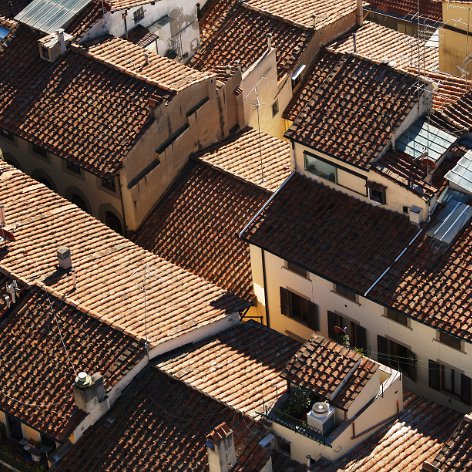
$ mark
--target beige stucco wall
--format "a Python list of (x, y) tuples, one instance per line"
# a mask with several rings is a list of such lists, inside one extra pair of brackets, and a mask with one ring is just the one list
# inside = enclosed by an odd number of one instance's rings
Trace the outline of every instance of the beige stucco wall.
[[(269, 306), (270, 326), (279, 332), (307, 339), (313, 334), (312, 330), (300, 323), (281, 314), (280, 307), (280, 287), (284, 287), (309, 299), (319, 305), (320, 323), (320, 333), (328, 337), (327, 311), (334, 311), (355, 321), (367, 329), (367, 344), (371, 357), (377, 358), (377, 334), (386, 337), (411, 349), (417, 355), (417, 381), (413, 382), (404, 376), (404, 383), (408, 389), (463, 412), (470, 410), (470, 406), (462, 404), (457, 397), (431, 389), (428, 385), (429, 374), (428, 369), (428, 358), (449, 366), (454, 366), (466, 375), (472, 378), (472, 344), (463, 342), (463, 350), (459, 351), (437, 341), (437, 330), (411, 319), (407, 327), (386, 317), (384, 307), (360, 295), (357, 303), (347, 299), (334, 292), (332, 283), (314, 274), (309, 273), (307, 279), (286, 269), (284, 260), (265, 251), (268, 302)], [(264, 288), (261, 261), (261, 249), (251, 246), (251, 263), (258, 310), (261, 316), (265, 315), (264, 302)]]
[(36, 430), (22, 423), (22, 427), (23, 437), (28, 440), (34, 442), (38, 443), (41, 441), (41, 437), (40, 433)]

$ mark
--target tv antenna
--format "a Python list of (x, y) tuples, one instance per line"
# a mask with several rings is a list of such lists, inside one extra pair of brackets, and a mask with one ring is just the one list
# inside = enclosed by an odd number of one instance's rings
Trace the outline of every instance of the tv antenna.
[[(263, 162), (262, 143), (262, 134), (260, 120), (260, 110), (264, 104), (260, 100), (258, 89), (259, 85), (265, 78), (264, 75), (255, 85), (249, 92), (245, 97), (245, 100), (256, 110), (259, 136), (259, 154), (260, 160), (261, 178), (260, 183), (263, 183), (265, 181), (264, 174)], [(254, 94), (256, 100), (251, 100), (249, 97)]]

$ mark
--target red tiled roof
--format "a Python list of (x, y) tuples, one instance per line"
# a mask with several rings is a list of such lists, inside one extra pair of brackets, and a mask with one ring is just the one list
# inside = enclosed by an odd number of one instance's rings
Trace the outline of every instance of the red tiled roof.
[(432, 462), (434, 470), (445, 472), (448, 471), (472, 471), (472, 413), (464, 416)]
[[(471, 272), (472, 224), (468, 225), (445, 250), (439, 250), (426, 233), (418, 234), (419, 229), (410, 223), (407, 216), (355, 199), (301, 175), (295, 174), (250, 225), (243, 235), (244, 239), (302, 267), (326, 279), (345, 286), (363, 295), (377, 282), (367, 297), (385, 306), (390, 306), (423, 323), (472, 342), (472, 279)], [(416, 239), (397, 262), (391, 265), (416, 234)], [(388, 273), (376, 281), (390, 265)]]
[[(375, 61), (386, 61), (392, 64), (396, 68), (401, 68), (406, 70), (410, 67), (418, 68), (418, 56), (420, 63), (420, 67), (427, 69), (438, 69), (438, 48), (433, 48), (426, 46), (426, 41), (419, 41), (413, 37), (369, 21), (365, 21), (362, 27), (352, 31), (348, 34), (330, 44), (327, 49), (337, 52), (344, 53), (351, 53), (356, 52), (360, 55)], [(353, 33), (356, 33), (356, 51), (354, 51)]]
[(92, 0), (73, 20), (71, 24), (67, 28), (67, 32), (73, 36), (77, 42), (104, 16), (104, 2), (101, 0)]
[(292, 384), (309, 390), (326, 399), (337, 406), (346, 409), (355, 399), (369, 380), (378, 369), (378, 364), (365, 357), (352, 349), (344, 347), (334, 341), (315, 334), (310, 340), (306, 342), (288, 363), (281, 375)]
[(83, 48), (88, 56), (101, 63), (156, 87), (170, 93), (178, 92), (193, 84), (206, 80), (210, 75), (198, 71), (166, 57), (160, 56), (144, 48), (124, 39), (109, 36), (99, 42)]
[[(410, 18), (418, 12), (418, 0), (368, 0), (368, 3), (373, 10), (389, 14), (392, 14)], [(442, 2), (438, 0), (419, 0), (419, 12), (421, 17), (436, 21), (442, 21)]]
[(248, 128), (226, 140), (204, 151), (198, 158), (202, 161), (231, 174), (236, 177), (272, 192), (276, 190), (291, 173), (291, 153), (290, 144), (286, 141), (280, 140), (264, 133)]
[(425, 166), (421, 165), (420, 161), (404, 153), (393, 151), (389, 151), (374, 164), (373, 170), (378, 173), (398, 183), (402, 186), (417, 194), (427, 201), (439, 192), (439, 188), (433, 185), (425, 180), (427, 175)]
[(214, 35), (221, 26), (225, 19), (227, 14), (231, 11), (232, 7), (237, 3), (237, 0), (208, 0), (202, 8), (202, 16), (199, 21), (200, 33), (200, 40), (203, 44)]
[(177, 379), (184, 382), (210, 396), (250, 416), (262, 411), (264, 406), (270, 406), (286, 391), (286, 382), (279, 376), (285, 366), (301, 345), (290, 338), (254, 322), (250, 321), (209, 339), (188, 347), (185, 352), (169, 353), (156, 361), (157, 367)]
[(237, 2), (231, 8), (224, 21), (218, 23), (219, 29), (203, 39), (202, 45), (190, 62), (191, 67), (204, 71), (215, 71), (219, 67), (235, 64), (238, 60), (243, 70), (256, 62), (267, 50), (267, 41), (266, 37), (269, 33), (273, 35), (272, 43), (276, 50), (276, 56), (278, 72), (278, 78), (282, 77), (293, 69), (314, 33), (305, 28), (289, 24), (285, 21), (249, 8), (244, 4)]
[(432, 115), (433, 123), (455, 134), (466, 133), (472, 130), (472, 91), (467, 91), (458, 99), (446, 105)]
[(283, 0), (247, 0), (247, 4), (251, 8), (283, 19), (297, 25), (312, 29), (314, 25), (313, 17), (316, 16), (316, 29), (320, 29), (326, 26), (334, 23), (356, 11), (356, 2), (352, 0), (339, 0), (335, 2), (331, 0), (298, 0), (294, 2)]
[(248, 300), (253, 299), (253, 290), (249, 246), (238, 239), (237, 234), (250, 220), (271, 194), (263, 189), (238, 179), (229, 174), (213, 168), (203, 163), (189, 163), (174, 186), (164, 198), (133, 237), (134, 242), (146, 249), (219, 286)]
[(144, 349), (136, 340), (90, 316), (37, 288), (32, 288), (9, 314), (0, 329), (0, 409), (41, 432), (59, 441), (63, 441), (86, 415), (75, 406), (72, 388), (76, 372), (85, 371), (90, 374), (99, 373), (103, 375), (106, 392), (115, 386), (144, 356)]
[(148, 104), (149, 98), (157, 94), (161, 98), (168, 94), (157, 87), (101, 64), (82, 54), (70, 50), (60, 61), (50, 64), (39, 57), (37, 38), (28, 28), (21, 25), (15, 38), (0, 56), (2, 64), (0, 71), (0, 126), (30, 142), (34, 143), (61, 157), (77, 163), (91, 172), (100, 175), (117, 172), (122, 162), (141, 134), (151, 123)]
[[(295, 120), (285, 136), (290, 139), (361, 168), (369, 168), (371, 163), (388, 144), (392, 134), (402, 123), (417, 101), (418, 93), (411, 93), (417, 87), (417, 78), (412, 75), (352, 54), (325, 58), (333, 53), (322, 51), (311, 74), (307, 74), (307, 79), (288, 107), (288, 117)], [(295, 110), (301, 110), (296, 117), (292, 116)]]
[(258, 442), (263, 436), (263, 430), (248, 418), (223, 404), (152, 368), (147, 375), (140, 375), (122, 395), (108, 415), (86, 431), (83, 436), (57, 467), (58, 472), (91, 471), (99, 470), (104, 472), (144, 470), (149, 471), (208, 471), (208, 463), (206, 447), (206, 436), (224, 421), (233, 432), (238, 461), (231, 470), (236, 472), (260, 470), (268, 459), (267, 451), (259, 446)]
[[(14, 231), (16, 241), (8, 243), (8, 251), (0, 252), (0, 269), (27, 284), (46, 286), (69, 303), (74, 304), (100, 320), (117, 328), (138, 339), (147, 338), (151, 347), (222, 319), (245, 308), (248, 304), (210, 283), (135, 245), (55, 193), (9, 165), (3, 164), (0, 169), (0, 200), (5, 207), (7, 227)], [(57, 250), (63, 246), (70, 247), (75, 272), (73, 276), (57, 270)]]
[(404, 396), (404, 409), (395, 420), (388, 423), (377, 432), (358, 445), (340, 461), (336, 462), (325, 467), (319, 467), (319, 471), (334, 470), (349, 472), (386, 472), (390, 471), (419, 472), (424, 461), (434, 457), (460, 420), (460, 415), (455, 411), (405, 391)]

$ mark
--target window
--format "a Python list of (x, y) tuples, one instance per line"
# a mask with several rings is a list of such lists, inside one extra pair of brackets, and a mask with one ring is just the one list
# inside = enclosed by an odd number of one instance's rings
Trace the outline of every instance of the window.
[(81, 209), (87, 212), (90, 210), (88, 210), (88, 206), (86, 203), (83, 198), (76, 194), (71, 194), (69, 200), (76, 205)]
[(310, 155), (305, 154), (305, 170), (324, 179), (328, 180), (332, 182), (337, 183), (337, 167), (325, 161)]
[(46, 149), (42, 148), (42, 147), (35, 144), (33, 144), (32, 147), (32, 149), (34, 153), (43, 157), (47, 157), (47, 153)]
[(66, 168), (72, 172), (77, 174), (80, 175), (81, 173), (81, 167), (76, 163), (70, 161), (66, 161)]
[(287, 261), (286, 262), (286, 268), (290, 271), (295, 273), (303, 277), (307, 277), (307, 271), (303, 268), (291, 262)]
[(306, 65), (304, 64), (297, 68), (297, 69), (293, 74), (291, 78), (292, 84), (292, 89), (293, 89), (300, 83), (302, 76), (303, 73), (306, 67)]
[(402, 345), (381, 336), (378, 336), (378, 361), (393, 368), (398, 370), (409, 377), (411, 380), (416, 381), (416, 355), (406, 347)]
[(409, 207), (407, 206), (403, 206), (402, 209), (403, 213), (407, 214), (408, 216), (409, 212)]
[(21, 422), (15, 418), (7, 414), (6, 416), (7, 418), (8, 427), (10, 438), (19, 441), (23, 439), (23, 434), (21, 424)]
[(357, 303), (357, 293), (341, 285), (335, 284), (334, 285), (334, 291), (339, 295), (345, 298), (355, 302)]
[(105, 214), (105, 224), (110, 228), (120, 234), (122, 234), (122, 227), (120, 219), (113, 213), (109, 211), (108, 210)]
[(349, 343), (351, 347), (367, 350), (367, 342), (366, 329), (358, 324), (343, 317), (336, 313), (328, 311), (328, 334), (330, 338), (341, 344), (343, 343), (345, 334), (349, 337)]
[(279, 104), (278, 99), (274, 101), (272, 105), (272, 115), (273, 117), (277, 115), (279, 111)]
[(442, 332), (438, 332), (438, 341), (447, 345), (454, 349), (461, 350), (461, 341), (460, 339), (446, 333)]
[(144, 9), (145, 8), (141, 7), (134, 11), (133, 15), (134, 23), (138, 23), (140, 21), (144, 18)]
[(381, 190), (370, 188), (369, 191), (369, 198), (373, 201), (383, 204), (387, 203), (386, 202), (386, 193), (385, 189)]
[(393, 309), (389, 308), (387, 308), (386, 312), (386, 316), (390, 319), (401, 324), (405, 326), (409, 326), (408, 317), (401, 313)]
[(7, 130), (6, 129), (0, 128), (0, 135), (4, 138), (10, 141), (14, 141), (14, 135)]
[(101, 179), (101, 183), (102, 187), (103, 187), (114, 192), (116, 192), (116, 189), (115, 178), (112, 176), (108, 177), (105, 177)]
[(309, 300), (281, 287), (280, 289), (281, 305), (281, 313), (302, 323), (314, 330), (319, 330), (319, 313), (318, 306)]
[(429, 386), (434, 389), (440, 391), (444, 391), (455, 396), (459, 397), (462, 402), (468, 405), (472, 405), (472, 383), (471, 379), (454, 368), (441, 364), (430, 359), (428, 363), (429, 373)]

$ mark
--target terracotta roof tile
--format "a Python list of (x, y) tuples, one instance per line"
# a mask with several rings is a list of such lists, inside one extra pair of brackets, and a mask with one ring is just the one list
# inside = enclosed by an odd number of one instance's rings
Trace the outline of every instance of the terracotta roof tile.
[(434, 457), (460, 420), (460, 414), (448, 408), (405, 391), (404, 396), (404, 409), (395, 420), (390, 422), (373, 435), (357, 446), (340, 461), (325, 467), (319, 467), (319, 471), (334, 470), (349, 472), (383, 472), (392, 471), (419, 472), (424, 461)]
[(41, 432), (60, 441), (65, 439), (86, 415), (75, 406), (72, 388), (76, 372), (85, 371), (90, 374), (99, 373), (103, 375), (106, 392), (115, 386), (144, 356), (144, 347), (131, 337), (107, 325), (37, 288), (32, 288), (24, 295), (22, 300), (9, 312), (0, 329), (0, 409)]
[(73, 36), (77, 42), (104, 16), (104, 2), (101, 0), (92, 0), (73, 20), (71, 24), (67, 28), (67, 32)]
[(249, 247), (237, 238), (238, 233), (250, 220), (269, 197), (270, 192), (236, 178), (229, 174), (203, 163), (189, 163), (171, 189), (133, 237), (134, 242), (146, 249), (219, 286), (248, 300), (253, 299), (253, 291)]
[(272, 43), (276, 50), (278, 77), (280, 78), (293, 69), (314, 33), (305, 28), (289, 24), (285, 21), (249, 8), (246, 4), (236, 2), (230, 9), (224, 20), (217, 23), (219, 29), (204, 37), (200, 48), (190, 62), (191, 67), (204, 71), (216, 71), (220, 66), (234, 65), (237, 60), (243, 69), (247, 68), (258, 60), (267, 50), (267, 42), (266, 37), (269, 33), (273, 35)]
[(109, 67), (74, 51), (67, 52), (62, 59), (50, 64), (39, 57), (37, 38), (27, 27), (20, 26), (15, 38), (0, 56), (3, 65), (0, 71), (0, 126), (28, 141), (32, 142), (59, 156), (79, 164), (91, 172), (101, 175), (117, 172), (124, 158), (142, 133), (151, 123), (148, 104), (150, 96), (157, 96), (161, 100), (169, 95), (164, 90)]
[[(368, 0), (368, 3), (373, 10), (389, 14), (412, 18), (418, 11), (418, 0)], [(424, 18), (436, 21), (441, 21), (442, 17), (442, 2), (437, 0), (419, 0), (419, 14)]]
[(447, 131), (457, 134), (466, 133), (472, 130), (472, 91), (469, 89), (458, 99), (449, 103), (432, 115), (432, 122)]
[(285, 0), (246, 0), (249, 7), (284, 19), (298, 25), (308, 28), (313, 28), (313, 17), (316, 16), (316, 28), (320, 29), (326, 26), (334, 23), (356, 11), (356, 3), (351, 0), (340, 0), (336, 2), (329, 0), (299, 0), (296, 2), (288, 2)]
[(188, 347), (184, 352), (170, 353), (156, 360), (157, 367), (173, 377), (238, 410), (251, 416), (262, 411), (264, 406), (271, 406), (286, 389), (286, 382), (279, 376), (285, 365), (300, 347), (299, 343), (257, 323), (250, 321), (209, 339)]
[(108, 415), (86, 431), (83, 437), (57, 467), (58, 472), (68, 472), (90, 470), (111, 471), (130, 471), (134, 470), (159, 471), (208, 471), (208, 462), (206, 448), (206, 438), (215, 428), (224, 422), (233, 432), (238, 461), (231, 470), (236, 472), (260, 470), (269, 457), (267, 451), (257, 444), (263, 436), (263, 430), (248, 418), (223, 404), (152, 368), (149, 374), (139, 376), (122, 395)]
[(213, 36), (223, 23), (228, 13), (237, 2), (237, 0), (208, 0), (202, 8), (202, 15), (199, 21), (200, 33), (200, 41), (204, 43)]
[[(433, 48), (426, 46), (426, 41), (419, 41), (413, 37), (369, 21), (365, 21), (362, 27), (352, 31), (348, 34), (332, 43), (327, 48), (335, 52), (348, 53), (356, 52), (360, 55), (375, 61), (385, 61), (389, 62), (396, 68), (401, 68), (406, 70), (410, 67), (414, 67), (418, 68), (418, 57), (420, 57), (420, 67), (427, 69), (438, 69), (438, 48)], [(354, 51), (353, 32), (356, 36), (356, 51)], [(418, 47), (419, 51), (420, 56), (418, 56)]]
[(180, 91), (191, 85), (207, 79), (211, 75), (202, 73), (166, 57), (160, 56), (138, 45), (124, 39), (110, 36), (99, 42), (84, 48), (86, 54), (95, 60), (126, 74), (171, 93)]
[(135, 7), (152, 3), (152, 0), (109, 0), (108, 3), (109, 7), (112, 12), (123, 10), (127, 10)]
[(470, 414), (464, 416), (431, 464), (439, 471), (468, 471), (472, 470), (472, 415)]
[[(392, 307), (434, 328), (443, 330), (467, 340), (472, 341), (471, 271), (472, 223), (468, 224), (449, 246), (443, 250), (439, 249), (426, 233), (418, 234), (419, 229), (411, 224), (406, 216), (353, 198), (296, 173), (250, 225), (243, 235), (244, 239), (282, 258), (297, 264), (326, 279), (345, 286), (362, 295), (368, 291), (387, 268), (392, 267), (366, 296), (382, 305)], [(391, 265), (415, 235), (417, 238), (396, 263)]]
[(378, 368), (378, 364), (364, 357), (353, 349), (347, 348), (333, 341), (315, 334), (309, 341), (305, 343), (288, 363), (281, 375), (292, 384), (309, 390), (326, 399), (338, 407), (346, 409), (355, 399)]
[(246, 129), (227, 140), (212, 147), (199, 155), (199, 159), (214, 167), (218, 168), (239, 178), (272, 192), (276, 190), (291, 173), (291, 151), (289, 143), (252, 129)]
[(338, 55), (322, 50), (313, 69), (290, 104), (284, 116), (295, 121), (286, 133), (286, 137), (321, 152), (362, 168), (369, 168), (372, 162), (388, 144), (392, 134), (402, 123), (417, 101), (418, 93), (412, 93), (413, 88), (417, 86), (417, 78), (407, 73), (396, 70), (385, 64), (380, 64), (352, 54)]
[[(3, 164), (0, 177), (0, 200), (5, 207), (7, 225), (14, 231), (16, 241), (8, 243), (8, 250), (0, 252), (0, 269), (14, 276), (25, 283), (46, 286), (57, 294), (103, 322), (118, 328), (139, 339), (148, 337), (151, 347), (219, 320), (246, 307), (247, 303), (204, 280), (187, 272), (171, 263), (142, 249), (116, 233), (61, 197), (9, 165)], [(71, 249), (75, 274), (66, 274), (57, 269), (56, 250), (64, 245)], [(142, 288), (147, 280), (146, 297)]]
[(159, 37), (155, 34), (150, 32), (148, 28), (138, 24), (134, 29), (128, 32), (128, 40), (137, 45), (141, 47), (146, 47), (151, 44), (155, 42)]

